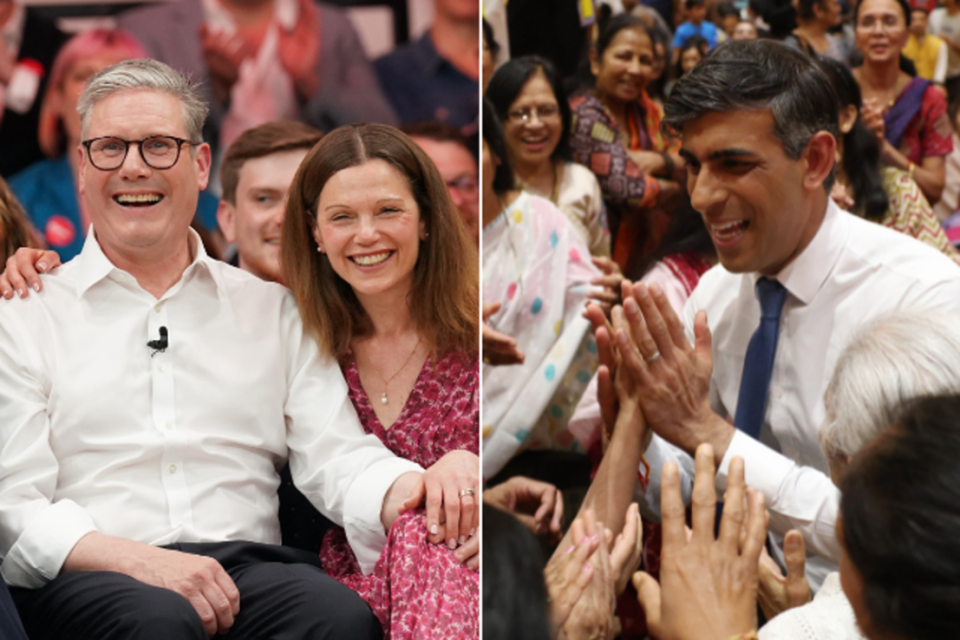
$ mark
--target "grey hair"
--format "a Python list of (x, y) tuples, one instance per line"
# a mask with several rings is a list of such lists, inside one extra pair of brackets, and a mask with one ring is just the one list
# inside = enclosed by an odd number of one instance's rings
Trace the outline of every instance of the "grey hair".
[(186, 133), (192, 142), (201, 142), (203, 125), (209, 111), (208, 106), (200, 96), (197, 85), (193, 84), (182, 74), (162, 62), (149, 59), (132, 59), (122, 61), (98, 72), (91, 77), (78, 101), (77, 110), (80, 116), (83, 136), (86, 137), (90, 117), (93, 107), (100, 101), (117, 92), (132, 90), (146, 90), (166, 93), (180, 99)]
[(926, 395), (960, 393), (960, 318), (939, 314), (899, 313), (883, 317), (867, 326), (844, 350), (840, 356), (825, 395), (826, 419), (820, 429), (820, 443), (827, 457), (851, 456), (897, 419), (902, 402)]

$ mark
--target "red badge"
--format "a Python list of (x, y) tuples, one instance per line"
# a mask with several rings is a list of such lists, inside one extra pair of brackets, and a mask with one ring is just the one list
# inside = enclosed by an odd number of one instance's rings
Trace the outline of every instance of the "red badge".
[(58, 215), (54, 215), (48, 221), (45, 228), (45, 236), (48, 244), (53, 247), (62, 247), (70, 245), (76, 237), (76, 230), (74, 225), (68, 218)]

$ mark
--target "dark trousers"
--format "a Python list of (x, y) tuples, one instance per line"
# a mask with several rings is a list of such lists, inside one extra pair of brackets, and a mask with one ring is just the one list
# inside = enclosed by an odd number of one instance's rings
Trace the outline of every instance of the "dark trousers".
[[(225, 639), (282, 640), (351, 638), (375, 640), (382, 637), (381, 625), (368, 606), (356, 593), (325, 574), (316, 555), (292, 548), (244, 542), (186, 543), (171, 545), (166, 548), (215, 558), (233, 579), (240, 593), (240, 612)], [(61, 575), (40, 589), (10, 589), (31, 640), (207, 640), (206, 635), (199, 616), (187, 600), (173, 591), (147, 585), (123, 574), (108, 572), (78, 572)]]
[(0, 637), (4, 640), (27, 640), (27, 635), (21, 623), (16, 609), (12, 600), (6, 584), (0, 578)]

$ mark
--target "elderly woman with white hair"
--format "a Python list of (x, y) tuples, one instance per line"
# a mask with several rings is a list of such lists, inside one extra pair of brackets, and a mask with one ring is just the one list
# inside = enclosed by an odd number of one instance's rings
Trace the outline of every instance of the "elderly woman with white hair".
[[(935, 394), (960, 393), (960, 324), (952, 317), (905, 313), (885, 317), (868, 326), (841, 354), (824, 398), (826, 417), (820, 431), (821, 446), (828, 460), (833, 481), (839, 486), (853, 456), (895, 421), (904, 402)], [(816, 597), (808, 604), (782, 612), (760, 630), (759, 640), (860, 640), (862, 636), (852, 608), (841, 587), (839, 572), (828, 575)], [(778, 595), (767, 592), (768, 598), (776, 600)], [(787, 599), (781, 592), (779, 601)]]

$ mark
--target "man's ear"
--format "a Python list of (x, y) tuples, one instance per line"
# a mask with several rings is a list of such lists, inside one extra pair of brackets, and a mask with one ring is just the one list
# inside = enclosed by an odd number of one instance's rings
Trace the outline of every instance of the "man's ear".
[(217, 221), (226, 241), (230, 243), (236, 242), (235, 224), (234, 223), (235, 211), (234, 206), (225, 200), (221, 199), (218, 206), (217, 213)]
[(820, 130), (813, 135), (803, 153), (802, 159), (806, 162), (805, 170), (802, 181), (804, 189), (813, 190), (820, 189), (834, 167), (836, 156), (837, 145), (834, 136), (828, 132)]
[(210, 144), (203, 143), (196, 147), (196, 154), (195, 161), (197, 162), (198, 174), (198, 190), (202, 190), (206, 188), (209, 181), (211, 165), (212, 165), (212, 154)]

